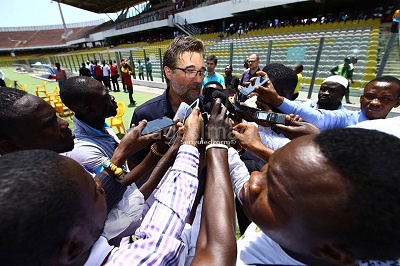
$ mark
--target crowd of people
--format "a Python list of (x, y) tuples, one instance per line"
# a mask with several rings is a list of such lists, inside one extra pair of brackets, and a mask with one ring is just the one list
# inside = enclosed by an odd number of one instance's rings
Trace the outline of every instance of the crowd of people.
[[(301, 71), (274, 62), (261, 68), (258, 53), (249, 54), (247, 68), (240, 79), (233, 76), (231, 65), (225, 66), (225, 77), (214, 71), (218, 61), (214, 55), (205, 56), (204, 42), (191, 36), (178, 36), (170, 43), (163, 56), (163, 72), (168, 86), (164, 93), (137, 107), (133, 115), (130, 130), (120, 140), (104, 120), (116, 114), (117, 105), (109, 86), (94, 68), (95, 79), (84, 74), (66, 79), (60, 88), (60, 98), (74, 113), (74, 133), (69, 129), (68, 122), (56, 116), (55, 110), (41, 98), (13, 88), (0, 87), (0, 202), (2, 213), (0, 220), (0, 257), (5, 265), (283, 265), (398, 265), (400, 256), (400, 229), (397, 222), (400, 218), (400, 171), (398, 166), (400, 143), (400, 117), (386, 118), (391, 110), (400, 105), (400, 80), (392, 76), (377, 77), (366, 84), (360, 99), (360, 111), (348, 111), (341, 102), (349, 81), (341, 75), (332, 75), (323, 81), (316, 102), (292, 101)], [(246, 94), (240, 92), (261, 78), (267, 82)], [(166, 126), (148, 127), (156, 120), (174, 121)], [(176, 119), (176, 113), (186, 103), (183, 119)], [(236, 241), (236, 218), (243, 236)], [(122, 73), (130, 76), (131, 72), (124, 61)], [(283, 120), (269, 119), (281, 115)], [(108, 67), (111, 76), (114, 67)]]

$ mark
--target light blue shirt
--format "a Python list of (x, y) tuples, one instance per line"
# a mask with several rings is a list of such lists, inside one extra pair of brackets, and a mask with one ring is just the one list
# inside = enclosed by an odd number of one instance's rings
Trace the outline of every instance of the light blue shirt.
[(216, 81), (220, 83), (220, 84), (224, 86), (225, 84), (225, 80), (223, 76), (222, 75), (215, 72), (214, 72), (213, 76), (206, 75), (203, 80), (202, 86), (203, 88), (205, 84), (211, 81)]
[(342, 128), (353, 125), (369, 119), (360, 111), (351, 111), (346, 109), (330, 110), (314, 109), (308, 105), (302, 104), (299, 102), (291, 101), (285, 98), (284, 99), (283, 103), (276, 108), (280, 109), (283, 113), (299, 115), (304, 121), (314, 124), (316, 126), (322, 131), (333, 128)]
[[(312, 108), (317, 109), (318, 109), (318, 99), (314, 100), (305, 102), (308, 104), (309, 103)], [(344, 107), (341, 101), (339, 101), (339, 105), (337, 109), (343, 109)]]

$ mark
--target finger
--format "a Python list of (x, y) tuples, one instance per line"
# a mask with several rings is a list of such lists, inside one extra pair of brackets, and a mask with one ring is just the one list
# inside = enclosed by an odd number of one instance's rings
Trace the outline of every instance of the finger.
[(211, 112), (211, 115), (216, 115), (220, 113), (221, 108), (221, 104), (222, 100), (220, 98), (216, 98), (214, 101)]
[(239, 130), (243, 128), (246, 128), (248, 126), (244, 123), (241, 123), (237, 125), (232, 129), (235, 130)]
[(155, 140), (159, 139), (159, 136), (160, 132), (155, 132), (141, 136), (146, 140), (148, 141), (151, 140)]
[(145, 127), (147, 124), (147, 120), (144, 119), (140, 121), (137, 127), (140, 129), (141, 132)]
[[(246, 81), (248, 82), (244, 82), (243, 84), (245, 88), (246, 87), (251, 84), (250, 83), (250, 82)], [(242, 88), (243, 88), (243, 87), (242, 86)]]
[(252, 77), (252, 79), (251, 77), (249, 81), (252, 83), (258, 78), (256, 77)]
[(266, 72), (262, 71), (257, 71), (256, 74), (260, 76), (266, 76), (267, 75)]

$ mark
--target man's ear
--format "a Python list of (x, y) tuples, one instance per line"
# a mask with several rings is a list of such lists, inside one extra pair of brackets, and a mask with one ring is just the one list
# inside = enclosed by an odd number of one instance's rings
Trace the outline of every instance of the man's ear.
[(6, 139), (0, 139), (0, 153), (1, 155), (4, 154), (17, 151), (18, 150), (19, 150), (18, 146), (14, 143), (14, 141)]
[(61, 248), (60, 253), (57, 259), (57, 264), (62, 265), (73, 265), (80, 260), (84, 259), (82, 266), (86, 262), (87, 258), (83, 258), (84, 253), (89, 250), (85, 246), (84, 240), (82, 238), (83, 234), (82, 233), (81, 227), (75, 226), (77, 227), (72, 228), (69, 233), (67, 237), (66, 241)]
[(172, 71), (169, 67), (165, 66), (164, 65), (164, 69), (163, 67), (165, 75), (168, 80), (171, 80), (172, 75)]
[(324, 259), (337, 265), (355, 265), (356, 261), (356, 259), (343, 248), (339, 245), (331, 244), (326, 244), (319, 246), (313, 251), (313, 255)]
[(398, 97), (397, 102), (394, 107), (398, 107), (400, 104), (400, 99)]

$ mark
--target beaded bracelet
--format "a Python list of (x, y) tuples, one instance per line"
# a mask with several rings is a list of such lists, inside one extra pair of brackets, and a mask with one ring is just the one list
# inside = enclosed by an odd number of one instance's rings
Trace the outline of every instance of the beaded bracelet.
[(108, 159), (107, 159), (102, 162), (102, 166), (106, 169), (107, 169), (113, 172), (115, 176), (115, 178), (119, 180), (123, 180), (125, 176), (124, 175), (123, 169), (120, 167), (118, 167), (114, 164)]
[(163, 157), (164, 155), (164, 154), (159, 152), (156, 147), (156, 143), (153, 143), (150, 148), (151, 152), (154, 154), (159, 157)]

